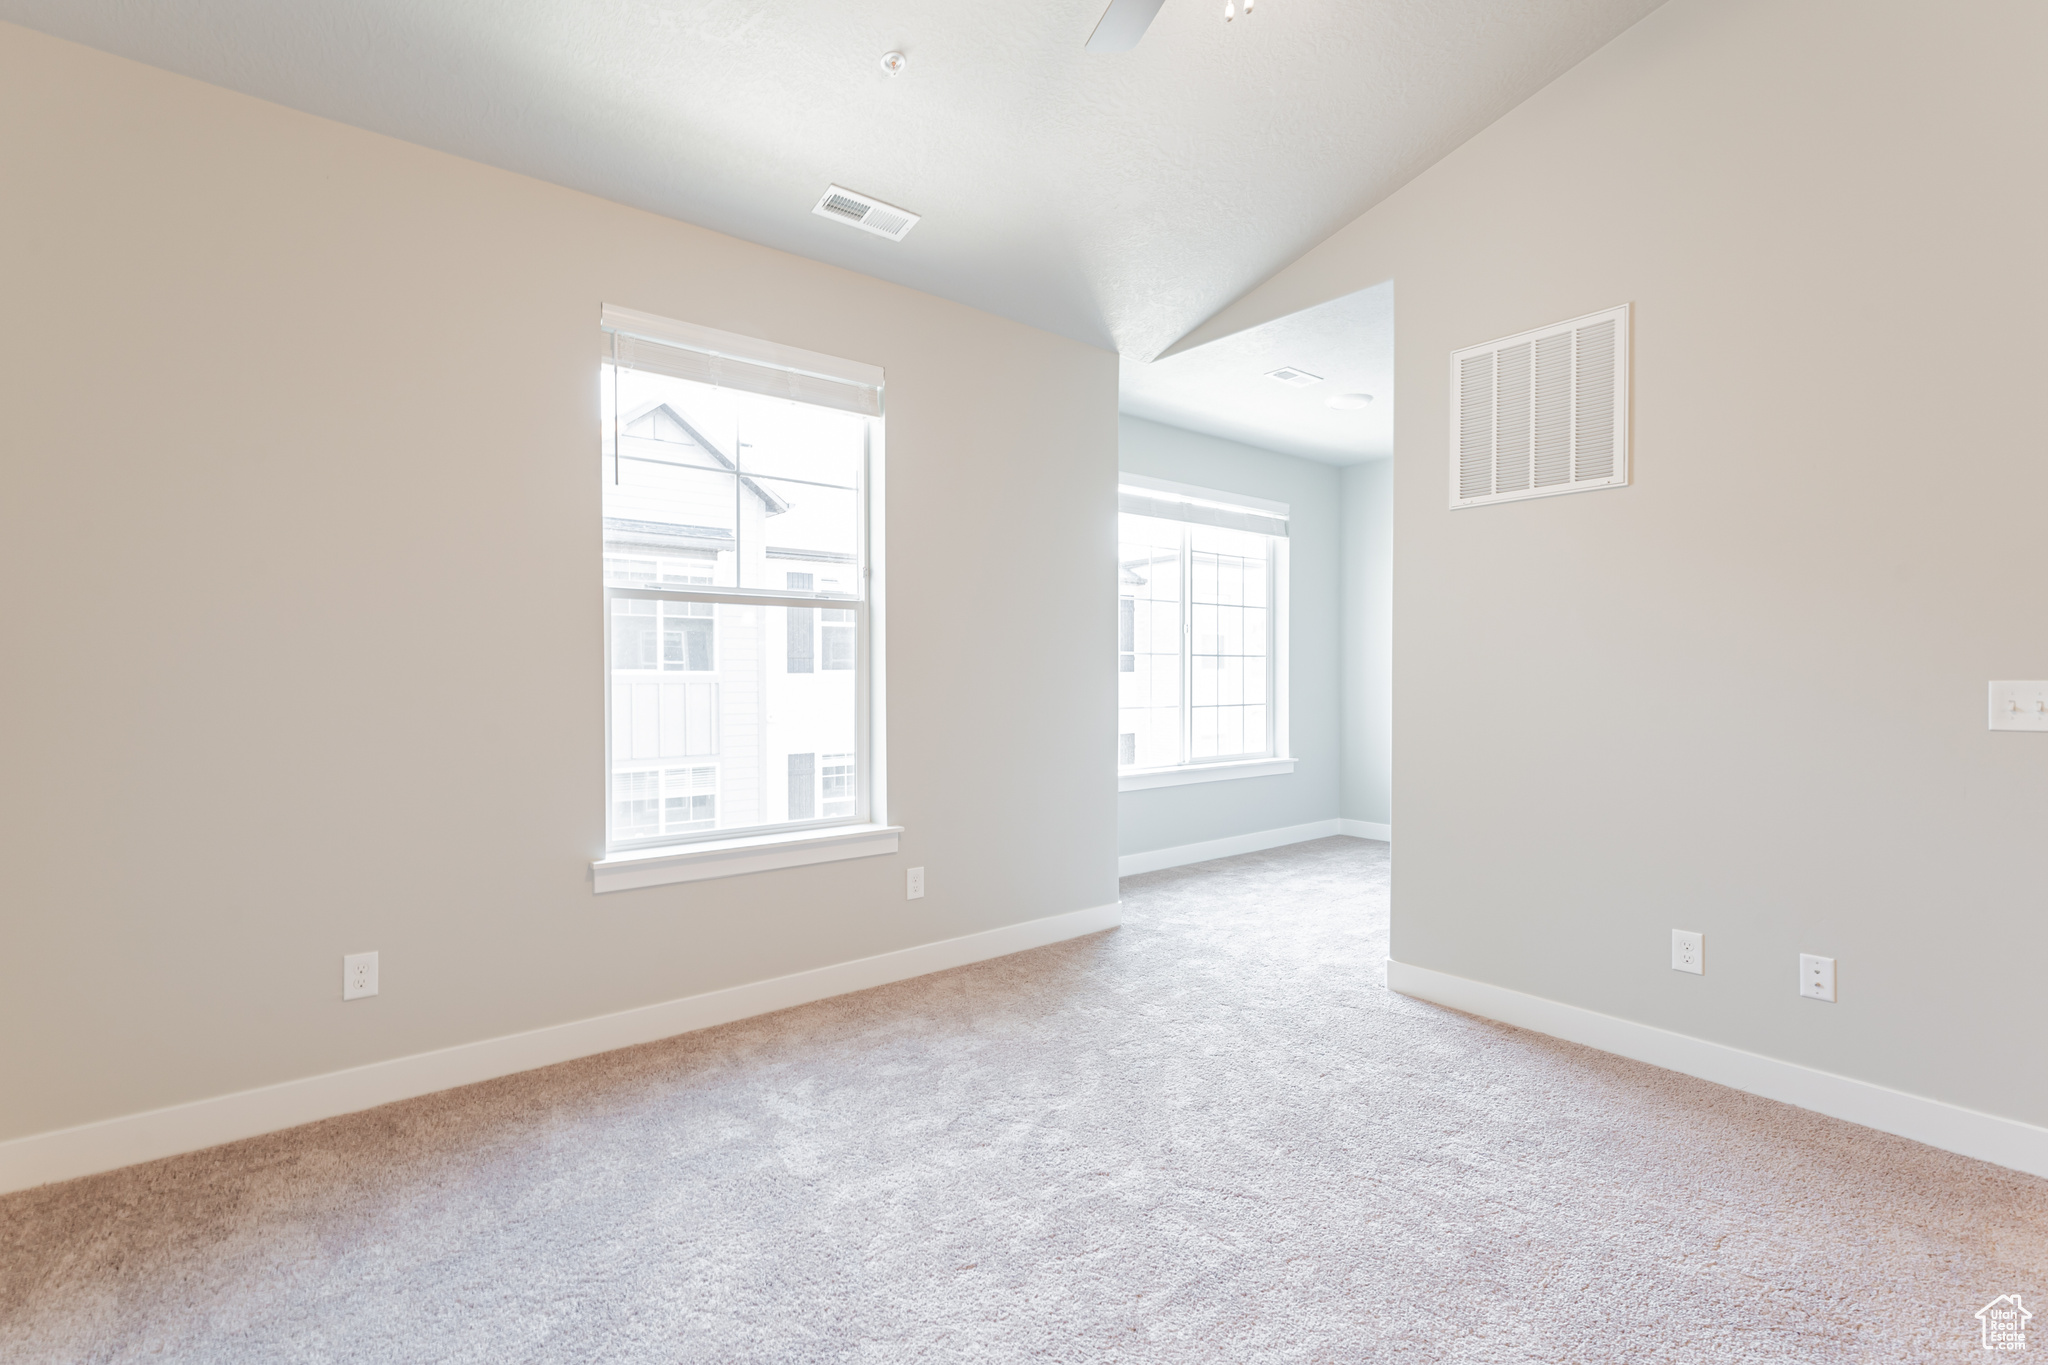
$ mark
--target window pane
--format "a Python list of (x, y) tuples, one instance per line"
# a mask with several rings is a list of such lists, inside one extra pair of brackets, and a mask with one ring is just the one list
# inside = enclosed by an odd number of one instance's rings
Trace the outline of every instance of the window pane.
[(839, 613), (828, 610), (822, 613), (825, 620), (820, 626), (821, 667), (826, 670), (850, 670), (854, 668), (856, 651), (855, 632), (853, 625), (832, 624), (831, 618), (837, 615), (851, 616), (851, 612)]
[(787, 801), (787, 817), (792, 821), (813, 819), (815, 795), (815, 753), (788, 754), (787, 763), (788, 788)]
[(627, 561), (661, 560), (661, 582), (671, 582), (670, 568), (703, 585), (782, 589), (786, 579), (776, 551), (794, 551), (796, 559), (834, 566), (821, 574), (817, 590), (858, 595), (860, 474), (865, 456), (867, 419), (853, 414), (606, 364), (601, 371), (607, 423), (603, 467), (608, 582), (629, 582)]
[(1124, 514), (1119, 517), (1119, 766), (1168, 767), (1182, 763), (1181, 659), (1183, 607), (1180, 599), (1183, 528), (1180, 523)]
[(820, 776), (820, 818), (840, 818), (852, 815), (855, 811), (854, 780), (854, 756), (850, 754), (823, 755)]
[(604, 523), (607, 581), (624, 585), (652, 583), (658, 578), (732, 585), (737, 481), (728, 473), (643, 461), (631, 456), (632, 442), (621, 441), (627, 452), (619, 462), (618, 479), (604, 484)]
[(865, 448), (866, 420), (856, 414), (763, 397), (734, 395), (747, 398), (745, 405), (736, 405), (736, 417), (740, 424), (739, 466), (742, 473), (856, 489)]
[(1121, 711), (1146, 705), (1150, 703), (1151, 673), (1152, 664), (1149, 656), (1124, 655), (1123, 658), (1130, 661), (1130, 666), (1119, 673), (1119, 695), (1118, 704)]
[(663, 834), (675, 834), (716, 827), (717, 768), (713, 765), (665, 770), (662, 775), (663, 795)]
[(785, 617), (785, 671), (790, 674), (808, 674), (814, 671), (815, 608), (780, 608), (775, 610)]
[(783, 566), (789, 558), (819, 563), (818, 577), (817, 591), (856, 592), (854, 577), (858, 548), (857, 493), (851, 489), (819, 486), (749, 476), (743, 480), (755, 496), (748, 504), (762, 509), (760, 528), (743, 527), (741, 586), (781, 588), (787, 576)]
[(1217, 740), (1215, 752), (1219, 755), (1241, 754), (1246, 750), (1242, 740), (1242, 708), (1238, 706), (1219, 706), (1217, 710)]
[(1217, 661), (1217, 678), (1216, 699), (1219, 704), (1235, 705), (1243, 702), (1244, 659), (1238, 657), (1222, 658)]
[(1236, 606), (1220, 606), (1216, 608), (1218, 644), (1217, 653), (1224, 655), (1242, 655), (1244, 648), (1243, 625), (1243, 608)]
[(1233, 556), (1218, 556), (1216, 568), (1217, 582), (1217, 602), (1227, 605), (1238, 605), (1242, 602), (1243, 560)]
[(614, 669), (652, 669), (656, 667), (659, 647), (658, 602), (614, 598), (612, 605), (611, 644)]
[(1193, 758), (1201, 759), (1240, 757), (1267, 753), (1264, 712), (1267, 615), (1264, 606), (1270, 541), (1261, 535), (1203, 526), (1189, 526), (1190, 557), (1193, 568), (1190, 647), (1193, 672)]
[(614, 807), (613, 812), (614, 838), (652, 837), (659, 833), (659, 774), (647, 771), (616, 773), (613, 780)]
[[(856, 815), (861, 783), (856, 754), (856, 673), (851, 669), (806, 672), (789, 670), (787, 615), (809, 621), (818, 611), (745, 604), (680, 603), (614, 599), (611, 684), (612, 838), (614, 843), (815, 819), (844, 819)], [(832, 627), (853, 634), (858, 620), (850, 619)], [(830, 773), (818, 772), (818, 755), (830, 758)], [(809, 775), (793, 784), (793, 769)]]
[(604, 564), (606, 581), (623, 585), (652, 584), (659, 578), (660, 563), (654, 558), (621, 554), (606, 554)]
[[(710, 603), (662, 603), (662, 655), (664, 670), (713, 672), (714, 634), (715, 626)], [(630, 605), (653, 605), (636, 603)]]

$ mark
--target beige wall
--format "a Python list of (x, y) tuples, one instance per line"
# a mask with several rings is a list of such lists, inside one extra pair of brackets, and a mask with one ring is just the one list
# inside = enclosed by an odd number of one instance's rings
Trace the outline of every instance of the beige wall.
[[(640, 1005), (1116, 900), (1111, 564), (1116, 446), (1115, 356), (940, 300), (0, 26), (0, 754), (0, 939), (0, 1139)], [(606, 301), (887, 367), (890, 816), (906, 828), (902, 855), (596, 897), (586, 871), (603, 838), (595, 365), (598, 307)], [(383, 994), (345, 1006), (337, 996), (342, 953), (380, 951)], [(928, 867), (929, 897), (904, 901), (903, 869)]]
[[(1675, 0), (1204, 328), (1215, 335), (1392, 278), (1398, 286), (1394, 782), (1399, 828), (1393, 954), (1400, 959), (2036, 1124), (2048, 1121), (2040, 1059), (2048, 1002), (2032, 982), (2048, 951), (2048, 736), (1987, 733), (1986, 680), (2048, 677), (2048, 471), (2040, 414), (2048, 288), (2048, 7), (2022, 0), (1960, 6), (1883, 0)], [(1626, 301), (1634, 304), (1634, 483), (1629, 489), (1447, 511), (1447, 357), (1451, 350)], [(1799, 951), (1838, 957), (1840, 1003), (1819, 1005), (1794, 993)], [(1672, 927), (1706, 933), (1705, 976), (1668, 969)]]

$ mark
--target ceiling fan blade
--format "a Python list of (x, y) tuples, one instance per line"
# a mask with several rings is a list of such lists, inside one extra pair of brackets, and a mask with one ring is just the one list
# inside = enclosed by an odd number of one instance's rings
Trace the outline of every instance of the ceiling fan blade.
[(1111, 0), (1086, 44), (1087, 51), (1101, 53), (1125, 52), (1134, 48), (1163, 4), (1163, 0)]

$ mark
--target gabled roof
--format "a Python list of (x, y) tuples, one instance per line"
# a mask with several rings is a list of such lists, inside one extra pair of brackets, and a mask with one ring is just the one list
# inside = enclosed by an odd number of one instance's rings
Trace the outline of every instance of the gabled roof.
[[(621, 416), (619, 423), (621, 436), (625, 434), (625, 428), (657, 412), (666, 412), (689, 436), (693, 441), (727, 469), (737, 472), (737, 463), (672, 405), (661, 401), (650, 401)], [(763, 500), (767, 516), (776, 516), (789, 510), (790, 503), (761, 487), (752, 477), (740, 475), (741, 482)]]

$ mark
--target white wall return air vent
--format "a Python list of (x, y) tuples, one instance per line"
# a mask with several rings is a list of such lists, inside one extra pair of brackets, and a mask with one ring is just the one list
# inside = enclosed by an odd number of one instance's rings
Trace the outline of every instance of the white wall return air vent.
[(1628, 481), (1629, 305), (1625, 305), (1452, 353), (1451, 362), (1450, 506), (1454, 509), (1498, 502), (1627, 485)]
[(834, 184), (829, 187), (813, 209), (813, 214), (900, 242), (920, 220), (920, 216)]

